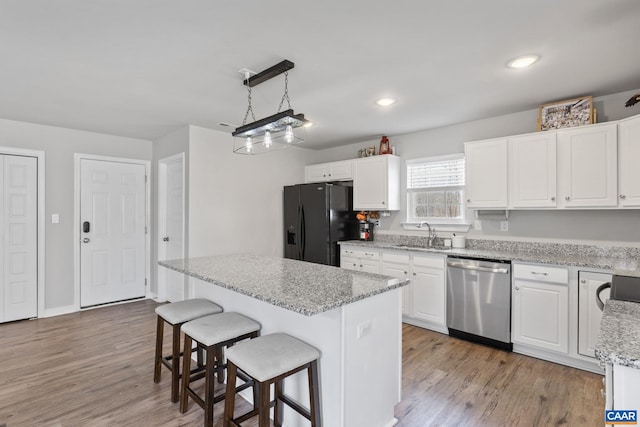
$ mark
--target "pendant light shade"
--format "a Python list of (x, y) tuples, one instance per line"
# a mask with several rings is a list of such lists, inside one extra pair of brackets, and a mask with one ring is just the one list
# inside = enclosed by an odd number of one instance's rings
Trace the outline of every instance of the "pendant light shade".
[[(305, 134), (304, 127), (309, 121), (305, 119), (304, 114), (296, 114), (291, 107), (288, 92), (288, 70), (295, 66), (292, 62), (286, 60), (266, 70), (253, 76), (246, 73), (244, 83), (248, 89), (248, 106), (243, 125), (237, 128), (232, 133), (234, 139), (234, 152), (240, 154), (258, 154), (291, 146), (303, 142)], [(285, 73), (285, 87), (283, 96), (277, 113), (263, 119), (255, 120), (251, 102), (251, 88), (282, 73)], [(286, 99), (289, 109), (280, 111)], [(250, 113), (254, 121), (250, 123), (246, 123)]]

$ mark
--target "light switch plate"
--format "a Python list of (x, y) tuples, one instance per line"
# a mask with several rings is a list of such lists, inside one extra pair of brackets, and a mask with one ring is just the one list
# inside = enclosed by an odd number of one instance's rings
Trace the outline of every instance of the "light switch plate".
[(500, 224), (500, 230), (504, 232), (508, 231), (508, 221), (501, 221)]
[(51, 215), (51, 223), (54, 224), (58, 224), (59, 222), (59, 214), (55, 213)]
[(474, 229), (479, 230), (483, 229), (482, 228), (481, 224), (481, 220), (475, 220), (474, 223)]

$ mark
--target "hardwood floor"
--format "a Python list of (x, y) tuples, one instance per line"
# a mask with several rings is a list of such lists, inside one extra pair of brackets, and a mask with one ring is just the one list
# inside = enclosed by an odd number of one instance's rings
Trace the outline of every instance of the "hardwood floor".
[[(179, 414), (178, 405), (170, 403), (170, 383), (167, 369), (163, 369), (163, 378), (160, 384), (153, 384), (153, 363), (156, 302), (146, 300), (55, 317), (0, 325), (0, 424), (9, 427), (36, 426), (201, 426), (203, 419), (202, 410), (191, 402), (187, 414)], [(403, 401), (396, 407), (397, 425), (406, 427), (423, 426), (594, 426), (602, 424), (604, 402), (599, 396), (601, 376), (522, 356), (472, 344), (419, 328), (403, 325)], [(223, 402), (215, 407), (216, 427), (221, 425)], [(238, 398), (238, 410), (244, 412), (249, 406)], [(165, 345), (169, 351), (170, 336), (166, 330)], [(247, 427), (256, 427), (255, 422), (248, 422)]]

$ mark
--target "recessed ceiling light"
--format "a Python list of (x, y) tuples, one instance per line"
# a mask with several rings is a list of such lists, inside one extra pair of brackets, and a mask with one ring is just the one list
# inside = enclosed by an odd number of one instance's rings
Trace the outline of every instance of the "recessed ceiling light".
[(381, 98), (376, 101), (377, 106), (378, 105), (383, 106), (389, 106), (397, 102), (397, 100), (393, 98)]
[(525, 68), (532, 65), (539, 60), (539, 55), (526, 55), (515, 58), (508, 62), (507, 66), (510, 68)]

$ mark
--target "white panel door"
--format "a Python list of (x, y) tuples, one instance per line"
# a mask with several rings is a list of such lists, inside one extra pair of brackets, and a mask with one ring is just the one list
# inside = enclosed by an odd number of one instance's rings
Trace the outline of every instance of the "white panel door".
[(508, 159), (507, 138), (486, 141), (465, 143), (465, 190), (467, 197), (467, 208), (506, 208), (508, 197)]
[[(602, 316), (602, 312), (596, 302), (596, 291), (599, 286), (607, 282), (611, 282), (611, 274), (588, 272), (579, 271), (579, 293), (578, 318), (579, 324), (578, 349), (578, 353), (586, 356), (595, 357), (595, 348), (600, 329), (600, 323)], [(602, 292), (603, 301), (609, 298), (609, 288)]]
[[(170, 160), (163, 164), (162, 171), (165, 175), (163, 179), (163, 187), (159, 196), (165, 200), (159, 200), (159, 205), (163, 210), (160, 216), (163, 220), (160, 247), (161, 260), (180, 259), (185, 258), (184, 249), (184, 170), (183, 157)], [(186, 284), (185, 275), (168, 269), (164, 269), (164, 278), (166, 282), (166, 299), (172, 302), (184, 300), (186, 296)]]
[(2, 292), (2, 311), (0, 319), (5, 322), (37, 316), (37, 159), (33, 157), (2, 155), (0, 159), (1, 200), (2, 206), (0, 210), (2, 217), (2, 258), (1, 262)]
[[(409, 263), (405, 265), (393, 263), (383, 262), (382, 267), (382, 274), (385, 275), (404, 279), (408, 279), (410, 267)], [(402, 315), (411, 316), (413, 315), (412, 298), (412, 284), (411, 284), (402, 288)]]
[(510, 138), (508, 142), (509, 162), (508, 166), (509, 174), (508, 186), (509, 190), (509, 205), (514, 208), (535, 208), (556, 207), (556, 134), (552, 132), (542, 132), (538, 134)]
[(146, 202), (145, 179), (145, 166), (140, 164), (124, 163), (108, 161), (81, 159), (80, 168), (80, 204), (81, 272), (81, 307), (90, 306), (141, 297), (145, 296), (146, 253), (145, 248), (145, 206)]
[(638, 166), (638, 159), (640, 159), (640, 116), (635, 117), (624, 121), (618, 124), (619, 134), (619, 155), (618, 159), (619, 169), (619, 205), (622, 207), (640, 207), (640, 169)]
[(445, 284), (444, 269), (419, 266), (413, 265), (412, 281), (411, 285), (413, 289), (413, 317), (434, 323), (440, 325), (445, 325)]

